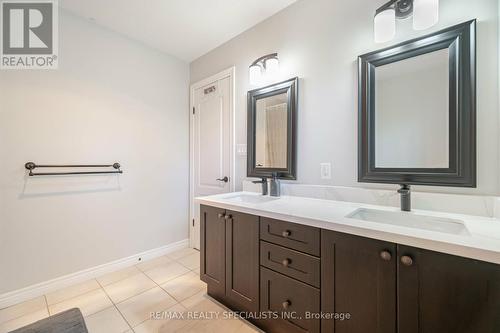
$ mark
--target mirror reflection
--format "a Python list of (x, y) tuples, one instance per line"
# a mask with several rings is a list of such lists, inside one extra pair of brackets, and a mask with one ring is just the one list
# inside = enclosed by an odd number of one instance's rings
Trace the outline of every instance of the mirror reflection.
[(381, 66), (375, 67), (375, 167), (380, 168), (449, 168), (449, 155), (449, 53), (448, 48), (402, 60)]
[(255, 168), (287, 168), (287, 158), (288, 116), (287, 93), (280, 94), (259, 99), (256, 101), (255, 138)]

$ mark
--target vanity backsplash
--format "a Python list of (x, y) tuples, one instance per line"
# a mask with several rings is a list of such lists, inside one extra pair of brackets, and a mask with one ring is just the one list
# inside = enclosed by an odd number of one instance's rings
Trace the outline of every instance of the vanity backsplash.
[[(359, 203), (398, 207), (400, 204), (400, 198), (398, 193), (394, 190), (369, 189), (363, 188), (336, 186), (310, 185), (303, 184), (281, 183), (281, 195), (290, 196), (294, 196)], [(420, 192), (413, 192), (413, 208), (417, 209), (478, 216), (500, 218), (500, 197), (488, 196), (451, 194)], [(253, 184), (248, 179), (243, 182), (243, 191), (254, 192), (261, 192), (260, 185)]]

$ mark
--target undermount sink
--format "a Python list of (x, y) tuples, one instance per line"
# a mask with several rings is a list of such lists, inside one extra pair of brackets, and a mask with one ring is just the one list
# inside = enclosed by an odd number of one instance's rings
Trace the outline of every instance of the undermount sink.
[(466, 227), (462, 221), (454, 219), (420, 215), (409, 212), (396, 212), (371, 209), (360, 208), (345, 217), (349, 218), (372, 222), (395, 225), (424, 230), (434, 231), (444, 233), (460, 235), (468, 235), (469, 233)]
[(230, 196), (225, 198), (226, 200), (238, 202), (243, 203), (253, 203), (251, 204), (263, 203), (273, 201), (279, 199), (276, 197), (272, 197), (259, 195), (241, 194), (236, 194), (238, 195)]

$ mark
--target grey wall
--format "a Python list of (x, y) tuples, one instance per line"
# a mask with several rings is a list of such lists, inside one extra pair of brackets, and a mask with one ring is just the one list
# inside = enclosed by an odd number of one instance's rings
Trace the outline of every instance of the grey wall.
[[(248, 66), (254, 59), (271, 52), (279, 52), (282, 80), (296, 75), (300, 77), (298, 141), (298, 179), (299, 183), (372, 187), (387, 187), (382, 185), (357, 184), (357, 77), (356, 60), (358, 55), (450, 26), (474, 18), (478, 18), (478, 97), (478, 189), (420, 188), (431, 191), (485, 194), (499, 193), (499, 143), (498, 78), (498, 0), (441, 0), (439, 24), (431, 29), (421, 32), (412, 31), (411, 20), (397, 23), (397, 39), (385, 44), (374, 44), (373, 39), (373, 13), (386, 0), (358, 0), (354, 1), (334, 0), (301, 0), (277, 14), (191, 63), (191, 84), (231, 66), (236, 66), (236, 143), (246, 143), (246, 92), (251, 88), (248, 83)], [(236, 172), (237, 188), (241, 188), (241, 182), (246, 176), (246, 159), (237, 157)], [(320, 179), (320, 162), (331, 162), (333, 178), (325, 181)]]
[[(1, 71), (0, 79), (0, 294), (169, 244), (188, 238), (188, 170), (189, 146), (188, 97), (189, 67), (186, 63), (143, 46), (61, 10), (59, 30), (60, 38), (59, 69), (51, 71)], [(118, 160), (123, 166), (124, 174), (120, 176), (25, 177), (24, 163), (28, 161), (50, 164), (75, 163), (111, 163)]]

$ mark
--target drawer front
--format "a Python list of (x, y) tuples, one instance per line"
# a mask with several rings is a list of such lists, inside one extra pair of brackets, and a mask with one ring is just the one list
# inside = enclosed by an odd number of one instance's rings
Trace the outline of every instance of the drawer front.
[(320, 252), (320, 229), (303, 225), (292, 223), (261, 217), (260, 230), (260, 235), (261, 239), (272, 243), (280, 245), (316, 256), (319, 256)]
[(261, 267), (261, 312), (269, 311), (281, 314), (279, 318), (267, 320), (264, 324), (266, 331), (274, 333), (306, 333), (304, 332), (316, 333), (320, 331), (320, 319), (306, 319), (306, 312), (319, 314), (320, 310), (320, 290), (280, 274), (263, 267)]
[(263, 241), (260, 241), (260, 261), (261, 265), (311, 285), (320, 288), (320, 259), (313, 256)]

